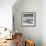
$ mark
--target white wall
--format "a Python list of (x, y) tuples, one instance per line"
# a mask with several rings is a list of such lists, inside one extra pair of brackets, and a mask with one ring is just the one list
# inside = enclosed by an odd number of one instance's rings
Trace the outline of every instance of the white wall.
[(42, 0), (41, 3), (41, 37), (42, 39), (41, 38), (42, 42), (42, 46), (46, 46), (46, 0)]
[[(41, 1), (40, 0), (23, 0), (23, 2), (22, 3), (20, 3), (20, 5), (16, 8), (16, 5), (14, 5), (15, 7), (13, 8), (13, 12), (14, 12), (14, 19), (15, 19), (15, 27), (18, 30), (18, 32), (23, 32), (23, 36), (25, 38), (31, 39), (35, 41), (36, 46), (41, 46), (41, 15), (40, 14), (41, 14), (40, 12), (41, 12)], [(36, 27), (21, 27), (21, 12), (36, 12)], [(16, 9), (16, 10), (15, 10)]]
[(6, 27), (10, 29), (12, 28), (12, 7), (16, 1), (17, 0), (0, 0), (0, 27)]

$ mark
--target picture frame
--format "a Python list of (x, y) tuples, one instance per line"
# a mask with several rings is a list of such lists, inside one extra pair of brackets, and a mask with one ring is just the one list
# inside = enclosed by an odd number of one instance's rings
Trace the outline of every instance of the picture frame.
[(21, 26), (28, 27), (32, 27), (36, 26), (36, 12), (21, 12)]

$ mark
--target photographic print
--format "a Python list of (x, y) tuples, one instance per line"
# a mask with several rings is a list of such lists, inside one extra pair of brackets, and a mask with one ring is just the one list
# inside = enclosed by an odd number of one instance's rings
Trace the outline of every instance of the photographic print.
[(36, 13), (34, 12), (22, 12), (21, 16), (22, 15), (21, 21), (22, 19), (21, 24), (22, 22), (22, 26), (36, 26)]

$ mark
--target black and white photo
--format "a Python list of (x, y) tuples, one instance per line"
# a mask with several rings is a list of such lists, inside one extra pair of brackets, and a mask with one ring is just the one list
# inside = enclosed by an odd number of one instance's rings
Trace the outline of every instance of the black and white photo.
[(22, 15), (21, 21), (22, 20), (21, 24), (22, 22), (22, 26), (35, 26), (36, 24), (36, 13), (34, 12), (22, 12), (21, 16)]

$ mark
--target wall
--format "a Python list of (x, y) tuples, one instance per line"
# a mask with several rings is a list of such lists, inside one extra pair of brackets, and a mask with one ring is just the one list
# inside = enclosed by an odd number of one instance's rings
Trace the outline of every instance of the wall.
[(41, 34), (42, 46), (46, 46), (46, 0), (42, 0), (41, 3)]
[[(37, 46), (41, 46), (41, 14), (40, 16), (41, 12), (40, 14), (41, 10), (41, 1), (39, 0), (23, 0), (22, 3), (20, 3), (16, 8), (16, 5), (14, 5), (13, 10), (15, 22), (14, 21), (15, 27), (16, 30), (17, 28), (18, 32), (22, 32), (23, 34), (24, 39), (27, 39), (25, 38), (29, 39), (34, 40), (36, 45)], [(36, 27), (21, 27), (21, 12), (36, 12)]]
[(10, 29), (12, 28), (12, 7), (16, 1), (17, 0), (0, 0), (0, 27), (6, 27)]

